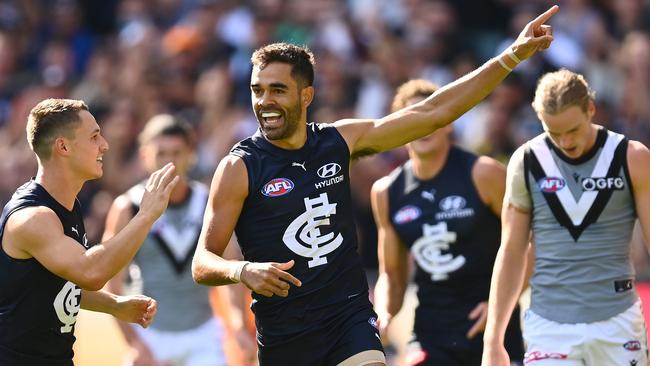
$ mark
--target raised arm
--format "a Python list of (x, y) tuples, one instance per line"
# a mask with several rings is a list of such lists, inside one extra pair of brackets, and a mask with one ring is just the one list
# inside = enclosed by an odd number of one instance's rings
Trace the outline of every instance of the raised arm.
[(286, 297), (291, 283), (297, 286), (301, 285), (300, 281), (285, 271), (292, 267), (295, 262), (291, 261), (284, 263), (253, 263), (245, 261), (226, 260), (222, 256), (233, 233), (245, 200), (248, 194), (248, 174), (244, 163), (240, 158), (230, 155), (221, 161), (215, 172), (211, 186), (202, 229), (192, 265), (193, 278), (197, 283), (207, 285), (221, 285), (242, 282), (250, 289), (264, 296), (270, 297), (274, 295)]
[(408, 251), (399, 238), (389, 219), (388, 190), (389, 177), (385, 177), (374, 183), (371, 192), (371, 201), (373, 213), (378, 231), (378, 254), (380, 274), (375, 289), (375, 309), (378, 315), (380, 331), (385, 331), (393, 317), (398, 313), (402, 306), (405, 292), (407, 286), (409, 269)]
[(513, 44), (498, 56), (490, 60), (469, 74), (441, 88), (425, 100), (410, 106), (377, 120), (343, 120), (336, 122), (336, 126), (346, 140), (351, 152), (352, 156), (365, 155), (391, 149), (432, 133), (436, 129), (448, 125), (482, 100), (508, 75), (509, 71), (517, 65), (519, 60), (525, 60), (540, 50), (548, 48), (553, 39), (551, 26), (543, 24), (560, 9), (557, 4), (527, 24)]
[(139, 213), (112, 239), (86, 250), (73, 239), (65, 235), (61, 223), (56, 215), (51, 209), (41, 206), (24, 208), (11, 215), (7, 223), (3, 246), (9, 255), (16, 258), (34, 258), (51, 272), (77, 285), (85, 290), (97, 291), (103, 287), (109, 279), (114, 276), (129, 263), (142, 243), (154, 221), (160, 216), (167, 206), (170, 192), (178, 181), (172, 163), (153, 173), (147, 183)]

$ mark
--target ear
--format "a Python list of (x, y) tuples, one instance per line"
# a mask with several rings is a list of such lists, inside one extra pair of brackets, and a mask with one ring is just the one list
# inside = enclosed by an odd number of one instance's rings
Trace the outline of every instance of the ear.
[(591, 120), (595, 114), (596, 110), (596, 108), (595, 104), (593, 100), (590, 100), (588, 105), (587, 114), (589, 118), (589, 120)]
[(59, 136), (61, 137), (56, 138), (54, 143), (54, 147), (53, 148), (54, 152), (60, 155), (68, 155), (70, 152), (70, 150), (68, 142), (65, 138), (66, 137)]
[(301, 100), (302, 104), (305, 108), (309, 106), (313, 100), (315, 91), (313, 86), (305, 86), (301, 91)]

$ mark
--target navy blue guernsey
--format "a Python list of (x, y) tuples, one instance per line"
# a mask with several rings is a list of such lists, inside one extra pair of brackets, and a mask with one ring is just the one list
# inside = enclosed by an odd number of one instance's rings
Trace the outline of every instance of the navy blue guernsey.
[(252, 307), (256, 317), (258, 334), (263, 345), (279, 344), (320, 326), (323, 320), (337, 315), (343, 308), (358, 304), (368, 304), (368, 287), (357, 250), (356, 230), (352, 215), (349, 170), (350, 153), (345, 141), (334, 126), (311, 123), (307, 125), (307, 141), (302, 148), (295, 150), (284, 150), (273, 145), (264, 138), (259, 130), (256, 134), (233, 147), (231, 154), (242, 158), (247, 168), (249, 191), (235, 229), (245, 260), (257, 262), (284, 262), (294, 259), (296, 264), (288, 271), (302, 282), (301, 288), (292, 285), (287, 298), (275, 296), (269, 298), (255, 294)]
[[(74, 284), (50, 272), (35, 259), (16, 259), (9, 256), (4, 250), (0, 250), (0, 365), (41, 366), (53, 366), (72, 365), (75, 322), (81, 299), (81, 289)], [(8, 217), (17, 211), (28, 207), (43, 206), (50, 208), (60, 219), (65, 234), (78, 242), (85, 248), (88, 244), (79, 204), (77, 200), (71, 212), (56, 201), (42, 186), (32, 180), (19, 187), (4, 208), (0, 220), (0, 243)]]
[(389, 218), (399, 237), (409, 250), (417, 264), (414, 281), (418, 286), (419, 305), (416, 310), (414, 332), (448, 342), (467, 342), (465, 335), (475, 321), (468, 319), (468, 314), (480, 302), (488, 299), (491, 274), (500, 239), (500, 220), (482, 201), (473, 183), (471, 172), (477, 156), (452, 146), (445, 164), (439, 173), (431, 179), (423, 181), (414, 176), (410, 160), (391, 173), (391, 183), (389, 187)]

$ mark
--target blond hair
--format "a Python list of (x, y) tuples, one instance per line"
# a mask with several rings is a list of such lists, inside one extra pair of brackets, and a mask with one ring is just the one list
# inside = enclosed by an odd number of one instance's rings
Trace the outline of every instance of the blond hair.
[(554, 115), (563, 111), (570, 107), (575, 106), (580, 107), (583, 112), (587, 112), (589, 103), (594, 100), (595, 94), (590, 88), (583, 75), (564, 69), (548, 73), (542, 76), (538, 82), (532, 106), (537, 113), (545, 113)]
[(73, 138), (73, 132), (81, 123), (79, 112), (83, 110), (88, 111), (88, 107), (82, 100), (62, 99), (55, 99), (51, 98), (42, 101), (32, 108), (29, 114), (26, 128), (27, 138), (30, 147), (41, 160), (48, 160), (51, 156), (53, 142), (59, 137), (63, 136), (69, 138)]
[(435, 84), (427, 80), (421, 79), (414, 79), (404, 83), (398, 88), (391, 107), (391, 111), (394, 112), (408, 106), (409, 99), (416, 97), (421, 97), (426, 98), (435, 92), (439, 87)]

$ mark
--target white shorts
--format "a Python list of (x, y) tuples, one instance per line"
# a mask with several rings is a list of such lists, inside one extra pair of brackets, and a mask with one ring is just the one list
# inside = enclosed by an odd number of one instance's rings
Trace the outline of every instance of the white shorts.
[(554, 365), (565, 366), (611, 366), (615, 365), (628, 366), (647, 366), (648, 354), (645, 324), (641, 308), (641, 302), (637, 301), (634, 305), (623, 312), (607, 320), (590, 323), (583, 323), (571, 324), (554, 322), (544, 318), (528, 309), (524, 318), (524, 330), (523, 335), (527, 345), (524, 364), (534, 366), (550, 366)]
[(187, 331), (164, 331), (151, 328), (134, 327), (139, 336), (148, 344), (150, 349), (158, 361), (162, 362), (166, 362), (173, 366), (225, 366), (227, 363), (223, 347), (224, 330), (220, 320), (216, 318), (212, 318), (198, 327)]

